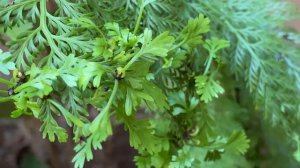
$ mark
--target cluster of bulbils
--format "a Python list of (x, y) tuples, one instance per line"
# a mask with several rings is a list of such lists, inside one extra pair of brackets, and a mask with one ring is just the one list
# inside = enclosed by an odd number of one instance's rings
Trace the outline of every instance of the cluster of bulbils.
[(28, 75), (27, 77), (24, 73), (17, 70), (15, 70), (14, 73), (14, 77), (17, 81), (16, 85), (12, 87), (7, 90), (9, 96), (11, 96), (17, 94), (14, 90), (19, 86), (28, 81)]
[(123, 68), (119, 67), (115, 70), (115, 79), (117, 80), (121, 80), (125, 78), (125, 70)]

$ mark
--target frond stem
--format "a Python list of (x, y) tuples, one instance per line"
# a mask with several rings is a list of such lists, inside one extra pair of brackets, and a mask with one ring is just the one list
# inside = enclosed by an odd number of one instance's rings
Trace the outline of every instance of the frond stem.
[(47, 14), (46, 4), (46, 0), (41, 0), (40, 5), (40, 10), (41, 16), (40, 14), (40, 19), (42, 30), (46, 38), (49, 43), (49, 45), (54, 52), (61, 59), (65, 57), (65, 54), (62, 53), (57, 46), (54, 41), (52, 37), (52, 33), (48, 30), (47, 23), (47, 18), (46, 14)]
[(118, 81), (116, 78), (115, 81), (113, 89), (107, 104), (106, 105), (102, 111), (98, 115), (91, 124), (90, 130), (92, 133), (95, 132), (101, 123), (100, 123), (102, 118), (109, 112), (111, 106), (116, 95), (116, 93), (118, 89)]
[(5, 90), (0, 90), (0, 94), (6, 94), (7, 96), (8, 92)]
[(2, 78), (0, 78), (0, 83), (6, 84), (6, 85), (10, 86), (14, 86), (16, 83), (10, 81)]
[(13, 100), (9, 97), (0, 97), (0, 103), (2, 103), (7, 102)]
[(136, 34), (139, 28), (142, 17), (142, 15), (144, 10), (144, 6), (142, 3), (139, 11), (139, 12), (137, 21), (134, 29), (133, 33)]

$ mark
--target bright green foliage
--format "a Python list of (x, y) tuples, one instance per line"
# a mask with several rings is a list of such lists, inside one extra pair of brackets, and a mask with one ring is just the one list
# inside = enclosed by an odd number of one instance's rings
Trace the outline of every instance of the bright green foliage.
[(145, 28), (143, 46), (140, 52), (141, 55), (146, 54), (151, 54), (162, 57), (167, 56), (167, 54), (171, 47), (173, 42), (174, 42), (174, 38), (168, 35), (170, 33), (166, 32), (165, 32), (161, 34), (154, 39), (152, 41), (152, 33), (150, 30), (146, 29)]
[(209, 78), (208, 76), (203, 75), (195, 78), (196, 85), (197, 89), (197, 93), (201, 96), (201, 100), (202, 100), (206, 103), (207, 103), (213, 99), (213, 97), (218, 97), (218, 94), (220, 94), (224, 93), (224, 89), (220, 86), (218, 82), (214, 81), (214, 80)]
[(203, 45), (205, 49), (209, 51), (210, 57), (211, 57), (215, 58), (218, 51), (224, 48), (230, 47), (229, 46), (229, 42), (225, 40), (221, 39), (218, 39), (214, 37), (212, 39), (208, 39), (206, 40), (204, 45)]
[(172, 156), (172, 162), (171, 162), (169, 167), (172, 168), (181, 168), (196, 167), (200, 165), (200, 162), (203, 158), (203, 154), (204, 154), (201, 150), (201, 149), (186, 145), (187, 146), (183, 146), (183, 148), (179, 150), (178, 151), (176, 155)]
[(15, 68), (15, 64), (13, 62), (9, 61), (6, 60), (10, 57), (10, 54), (7, 52), (3, 52), (0, 48), (0, 72), (1, 72), (6, 75), (9, 75), (10, 74), (9, 70), (14, 70)]
[(249, 141), (246, 136), (244, 132), (234, 132), (229, 138), (225, 146), (225, 151), (227, 148), (227, 150), (240, 153), (243, 154), (246, 152), (249, 147)]
[(193, 48), (202, 43), (202, 34), (207, 33), (209, 30), (209, 24), (210, 20), (208, 18), (204, 18), (204, 16), (203, 15), (199, 15), (199, 17), (194, 19), (190, 19), (187, 24), (180, 33), (179, 35), (179, 39), (182, 40), (183, 43), (192, 48)]
[(169, 143), (167, 140), (157, 137), (153, 134), (153, 130), (151, 129), (150, 124), (147, 120), (142, 120), (126, 119), (125, 124), (125, 125), (129, 132), (130, 140), (130, 145), (135, 148), (140, 150), (141, 151), (145, 151), (151, 154), (161, 152), (159, 151), (165, 150), (169, 150)]
[[(10, 114), (14, 118), (29, 114), (42, 122), (40, 130), (43, 137), (52, 141), (66, 142), (68, 138), (73, 139), (75, 145), (74, 167), (82, 168), (86, 162), (93, 159), (93, 150), (102, 149), (102, 143), (113, 134), (113, 123), (123, 124), (129, 135), (129, 145), (137, 150), (139, 154), (134, 159), (137, 167), (206, 168), (258, 167), (262, 165), (269, 167), (296, 167), (300, 159), (299, 135), (300, 71), (299, 53), (300, 35), (286, 28), (283, 23), (298, 16), (288, 3), (280, 0), (229, 0), (225, 2), (218, 0), (116, 0), (108, 1), (89, 0), (85, 1), (55, 0), (57, 7), (51, 12), (47, 7), (49, 0), (20, 0), (11, 4), (5, 1), (0, 3), (0, 42), (7, 47), (8, 51), (0, 51), (0, 71), (6, 78), (0, 77), (0, 83), (6, 85), (8, 91), (0, 90), (0, 102), (12, 101), (17, 109)], [(58, 117), (63, 118), (67, 125), (73, 129), (72, 138), (58, 121)], [(89, 109), (98, 112), (97, 116), (91, 120)]]

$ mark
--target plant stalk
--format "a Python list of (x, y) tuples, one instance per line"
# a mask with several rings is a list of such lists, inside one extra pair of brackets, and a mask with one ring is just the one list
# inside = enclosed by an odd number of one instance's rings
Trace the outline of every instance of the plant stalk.
[(119, 80), (115, 79), (114, 87), (111, 95), (108, 101), (108, 102), (105, 107), (100, 113), (94, 120), (91, 124), (90, 130), (92, 133), (96, 131), (98, 129), (101, 122), (101, 120), (109, 111), (116, 94), (118, 87), (118, 81)]
[(2, 103), (7, 102), (13, 100), (9, 97), (0, 97), (0, 103)]
[(8, 92), (5, 90), (0, 90), (0, 94), (6, 94), (7, 96)]
[(137, 21), (134, 29), (133, 33), (136, 34), (139, 28), (142, 17), (142, 16), (144, 9), (144, 5), (142, 4), (140, 8)]
[(211, 55), (209, 55), (208, 61), (207, 61), (204, 73), (205, 76), (208, 72), (212, 63), (213, 56)]
[(9, 86), (14, 86), (15, 84), (15, 83), (5, 79), (1, 78), (0, 79), (0, 83), (1, 83), (5, 84)]

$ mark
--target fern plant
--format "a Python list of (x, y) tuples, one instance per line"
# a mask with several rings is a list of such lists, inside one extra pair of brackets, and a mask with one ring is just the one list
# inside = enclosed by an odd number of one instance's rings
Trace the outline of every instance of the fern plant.
[[(225, 1), (213, 0), (178, 0), (174, 1), (162, 0), (81, 0), (77, 1), (67, 0), (17, 0), (0, 2), (1, 41), (10, 49), (0, 52), (0, 72), (10, 77), (0, 77), (0, 83), (7, 85), (7, 90), (0, 90), (0, 102), (12, 101), (17, 109), (11, 112), (13, 119), (27, 114), (43, 122), (40, 130), (43, 138), (64, 143), (70, 138), (77, 144), (74, 148), (76, 154), (73, 159), (74, 167), (84, 167), (84, 163), (93, 159), (93, 150), (101, 149), (104, 141), (113, 134), (113, 123), (123, 124), (129, 135), (130, 145), (140, 153), (133, 159), (138, 167), (168, 167), (173, 168), (196, 167), (253, 167), (266, 164), (270, 167), (296, 167), (300, 157), (299, 123), (300, 119), (300, 89), (299, 34), (284, 26), (286, 21), (296, 18), (297, 13), (289, 3), (278, 0), (229, 0)], [(69, 138), (67, 132), (57, 121), (59, 115), (64, 118), (68, 126), (72, 128), (74, 136)], [(262, 147), (267, 150), (270, 162), (263, 160), (260, 151), (261, 143), (268, 144)], [(98, 111), (97, 117), (90, 119), (88, 106)], [(50, 1), (56, 5), (54, 11), (48, 8)], [(143, 113), (145, 117), (137, 117), (137, 113)]]

